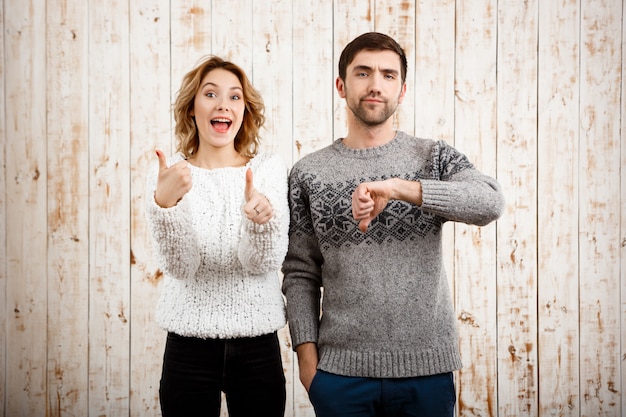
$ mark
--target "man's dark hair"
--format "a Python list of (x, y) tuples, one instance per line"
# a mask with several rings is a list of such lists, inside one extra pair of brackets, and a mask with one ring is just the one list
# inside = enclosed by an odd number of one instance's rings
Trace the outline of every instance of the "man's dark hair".
[(341, 54), (339, 61), (339, 77), (343, 80), (345, 80), (347, 68), (357, 54), (363, 50), (374, 51), (380, 51), (389, 50), (398, 54), (401, 62), (401, 79), (404, 84), (407, 72), (407, 60), (406, 55), (402, 47), (392, 38), (384, 34), (376, 32), (367, 32), (357, 37), (347, 44)]

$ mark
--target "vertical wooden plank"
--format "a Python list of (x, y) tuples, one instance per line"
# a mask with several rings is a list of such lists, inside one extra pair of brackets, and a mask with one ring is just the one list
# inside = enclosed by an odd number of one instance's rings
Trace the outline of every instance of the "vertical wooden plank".
[(408, 70), (406, 78), (407, 90), (403, 102), (398, 108), (394, 116), (394, 122), (398, 130), (401, 130), (409, 134), (415, 134), (415, 92), (414, 88), (415, 84), (415, 70), (414, 66), (415, 60), (415, 10), (416, 6), (414, 1), (402, 0), (391, 2), (387, 0), (377, 0), (375, 4), (375, 12), (374, 29), (379, 32), (385, 33), (395, 39), (403, 48), (407, 57), (408, 65)]
[(579, 196), (580, 214), (579, 218), (580, 256), (580, 317), (581, 347), (580, 355), (581, 377), (581, 415), (608, 416), (620, 415), (621, 402), (620, 369), (620, 301), (619, 228), (615, 226), (619, 222), (620, 196), (620, 117), (623, 104), (620, 99), (621, 52), (622, 6), (619, 2), (607, 0), (581, 0), (581, 37), (585, 42), (581, 44), (580, 113), (580, 171), (579, 176), (580, 192)]
[(537, 157), (538, 265), (539, 402), (539, 415), (579, 416), (579, 348), (580, 341), (578, 314), (578, 205), (572, 203), (578, 201), (578, 151), (579, 59), (580, 36), (579, 23), (579, 0), (563, 0), (556, 2), (539, 2), (539, 31), (538, 126)]
[(127, 415), (129, 408), (129, 362), (130, 220), (129, 109), (129, 10), (127, 1), (113, 0), (108, 2), (90, 1), (88, 6), (90, 31), (89, 42), (89, 139), (90, 191), (89, 226), (90, 234), (89, 257), (89, 407), (90, 415), (99, 416), (103, 415), (110, 416)]
[(49, 0), (47, 9), (47, 138), (48, 178), (48, 315), (47, 319), (48, 337), (47, 371), (48, 377), (47, 416), (88, 415), (88, 374), (89, 330), (88, 325), (89, 263), (84, 260), (89, 259), (89, 217), (88, 116), (87, 98), (88, 78), (88, 24), (87, 3), (78, 1)]
[(514, 0), (499, 0), (498, 5), (498, 57), (497, 66), (498, 82), (497, 105), (497, 175), (504, 192), (508, 207), (497, 226), (498, 284), (498, 350), (501, 354), (498, 367), (500, 409), (503, 416), (523, 416), (534, 417), (538, 415), (537, 304), (536, 296), (537, 290), (537, 191), (537, 79), (538, 7), (537, 0), (518, 2)]
[[(312, 2), (300, 3), (294, 8), (293, 49), (292, 68), (294, 79), (293, 94), (294, 100), (293, 115), (293, 138), (295, 149), (294, 162), (309, 153), (332, 143), (333, 139), (333, 98), (336, 93), (334, 88), (335, 72), (332, 67), (333, 37), (333, 0), (321, 0)], [(296, 384), (301, 389), (301, 385)]]
[(0, 416), (6, 416), (7, 381), (7, 326), (9, 314), (7, 299), (8, 264), (7, 251), (7, 215), (6, 192), (8, 184), (6, 179), (7, 145), (8, 140), (6, 129), (5, 117), (8, 101), (5, 94), (6, 76), (6, 59), (4, 50), (5, 40), (5, 29), (4, 20), (5, 14), (4, 1), (0, 9), (0, 64), (0, 95), (1, 99), (0, 104), (2, 107), (0, 111), (0, 167), (0, 190), (0, 214), (0, 235), (4, 237), (0, 241), (0, 300), (4, 300), (4, 306), (0, 308)]
[(171, 2), (171, 27), (170, 31), (171, 43), (171, 103), (180, 87), (183, 76), (204, 56), (211, 53), (212, 26), (211, 17), (211, 3), (203, 0), (179, 0)]
[[(497, 337), (495, 224), (480, 227), (455, 224), (455, 267), (454, 276), (461, 351), (464, 367), (458, 374), (458, 415), (497, 415)], [(483, 173), (496, 176), (496, 23), (497, 1), (484, 0), (477, 2), (462, 2), (456, 4), (456, 54), (455, 147), (466, 155)]]
[[(620, 354), (621, 362), (621, 412), (623, 415), (626, 411), (626, 169), (621, 168), (621, 190), (620, 197), (621, 207), (620, 211), (621, 237), (620, 261), (621, 313), (621, 350)], [(626, 167), (626, 7), (622, 7), (622, 51), (621, 80), (621, 162), (621, 167)]]
[[(415, 2), (415, 61), (413, 66), (409, 62), (409, 72), (414, 72), (414, 103), (415, 134), (419, 137), (445, 141), (454, 146), (455, 50), (455, 0), (443, 0), (436, 2)], [(454, 255), (455, 251), (454, 223), (445, 223), (442, 234), (444, 264), (447, 274), (449, 287), (454, 299), (455, 289)]]
[(274, 0), (270, 4), (254, 3), (252, 15), (253, 24), (252, 45), (252, 81), (256, 89), (261, 93), (266, 107), (265, 111), (266, 121), (262, 132), (261, 144), (264, 150), (281, 155), (288, 166), (292, 165), (293, 151), (292, 133), (293, 116), (292, 112), (294, 75), (291, 70), (293, 50), (292, 32), (293, 28), (293, 15), (294, 3), (288, 0)]
[[(293, 48), (292, 35), (294, 2), (287, 0), (275, 0), (268, 4), (255, 2), (252, 13), (252, 83), (264, 98), (266, 122), (261, 132), (261, 146), (264, 151), (280, 155), (288, 166), (292, 166), (293, 148), (291, 127), (293, 123), (293, 85), (294, 77), (291, 71)], [(285, 371), (287, 396), (285, 416), (295, 415), (294, 394), (294, 387), (301, 382), (294, 372), (295, 353), (293, 352), (288, 327), (284, 327), (279, 332), (283, 365)]]
[[(341, 52), (347, 44), (360, 34), (374, 30), (375, 8), (375, 0), (349, 0), (347, 1), (334, 1), (334, 8), (333, 41), (334, 45), (333, 62), (328, 64), (330, 70), (332, 66), (332, 76), (333, 82), (338, 76), (338, 64)], [(339, 138), (345, 136), (347, 132), (347, 109), (344, 100), (339, 97), (337, 93), (334, 84), (327, 86), (332, 89), (334, 122), (333, 125), (333, 138)]]
[(161, 273), (155, 263), (151, 245), (151, 236), (145, 220), (145, 185), (148, 172), (156, 162), (155, 149), (169, 150), (171, 141), (170, 40), (170, 2), (166, 0), (156, 0), (148, 4), (144, 1), (130, 0), (130, 111), (131, 129), (130, 133), (131, 187), (131, 298), (130, 371), (130, 416), (160, 416), (159, 387), (165, 341), (165, 332), (159, 328), (154, 319), (154, 312), (160, 291)]
[[(300, 3), (293, 10), (293, 45), (292, 72), (294, 80), (293, 87), (293, 137), (294, 149), (293, 162), (310, 153), (331, 144), (333, 140), (333, 98), (336, 93), (334, 87), (335, 73), (333, 69), (333, 0), (319, 0), (319, 1)], [(296, 355), (294, 355), (293, 369), (294, 379), (293, 389), (294, 417), (314, 417), (314, 412), (307, 393), (300, 382)]]
[(212, 53), (235, 63), (244, 69), (249, 78), (253, 78), (252, 57), (253, 53), (252, 48), (252, 0), (231, 0), (227, 2), (221, 1), (212, 1), (212, 27), (215, 29), (211, 32), (212, 48)]
[(455, 0), (444, 0), (436, 2), (416, 2), (415, 33), (415, 64), (409, 71), (414, 71), (414, 92), (415, 96), (414, 113), (416, 135), (420, 137), (445, 140), (450, 144), (454, 139), (454, 83), (455, 69), (454, 65), (455, 55)]
[(47, 300), (47, 267), (46, 157), (46, 70), (45, 8), (31, 1), (4, 2), (5, 79), (6, 155), (6, 278), (6, 325), (5, 414), (12, 416), (24, 416), (45, 415), (46, 406)]
[[(620, 274), (621, 278), (620, 282), (622, 302), (621, 309), (622, 322), (621, 322), (622, 348), (620, 354), (622, 379), (621, 383), (622, 387), (621, 391), (622, 395), (622, 415), (626, 414), (626, 169), (621, 169), (621, 181), (622, 187), (620, 195), (621, 214), (620, 218), (621, 232), (620, 267)], [(621, 132), (621, 142), (622, 158), (621, 167), (626, 167), (626, 64), (626, 7), (622, 7), (622, 14), (622, 94)]]

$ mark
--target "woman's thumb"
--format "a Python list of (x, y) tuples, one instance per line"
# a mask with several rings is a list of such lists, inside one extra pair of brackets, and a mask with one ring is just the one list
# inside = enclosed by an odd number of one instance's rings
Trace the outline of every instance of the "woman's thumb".
[(156, 154), (158, 158), (159, 162), (159, 171), (163, 171), (163, 170), (168, 168), (165, 154), (161, 151), (160, 150), (156, 150)]

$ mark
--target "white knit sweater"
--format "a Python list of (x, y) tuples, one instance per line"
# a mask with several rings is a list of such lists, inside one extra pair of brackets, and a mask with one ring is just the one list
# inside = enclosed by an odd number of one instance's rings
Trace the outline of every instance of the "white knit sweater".
[[(156, 321), (163, 329), (180, 335), (204, 338), (229, 338), (257, 336), (278, 330), (286, 324), (284, 300), (280, 288), (279, 269), (286, 253), (288, 242), (289, 211), (287, 200), (287, 167), (278, 156), (260, 153), (244, 167), (225, 168), (209, 170), (191, 166), (192, 188), (175, 207), (164, 209), (155, 204), (154, 195), (158, 173), (158, 163), (152, 170), (147, 181), (147, 218), (152, 234), (158, 264), (165, 276), (159, 301), (156, 310)], [(254, 187), (269, 199), (275, 215), (266, 225), (258, 225), (247, 219), (243, 213), (245, 180), (245, 173), (248, 167), (252, 168)], [(168, 160), (168, 166), (184, 158), (181, 153)]]

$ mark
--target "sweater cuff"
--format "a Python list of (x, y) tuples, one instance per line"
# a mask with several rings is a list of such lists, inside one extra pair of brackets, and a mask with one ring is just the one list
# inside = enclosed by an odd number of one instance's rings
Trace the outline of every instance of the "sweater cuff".
[(302, 344), (310, 342), (317, 344), (318, 340), (318, 331), (317, 327), (313, 326), (307, 321), (295, 320), (289, 319), (288, 324), (292, 342), (292, 348), (295, 352), (296, 347)]
[(421, 179), (422, 193), (422, 204), (419, 208), (428, 211), (442, 212), (453, 204), (453, 200), (451, 195), (449, 192), (449, 187), (442, 181)]
[(156, 227), (163, 229), (164, 232), (171, 235), (180, 230), (181, 219), (186, 219), (187, 217), (184, 213), (187, 211), (185, 207), (185, 197), (174, 206), (168, 208), (164, 208), (158, 205), (154, 199), (154, 197), (151, 197), (147, 208), (150, 217), (153, 221)]

